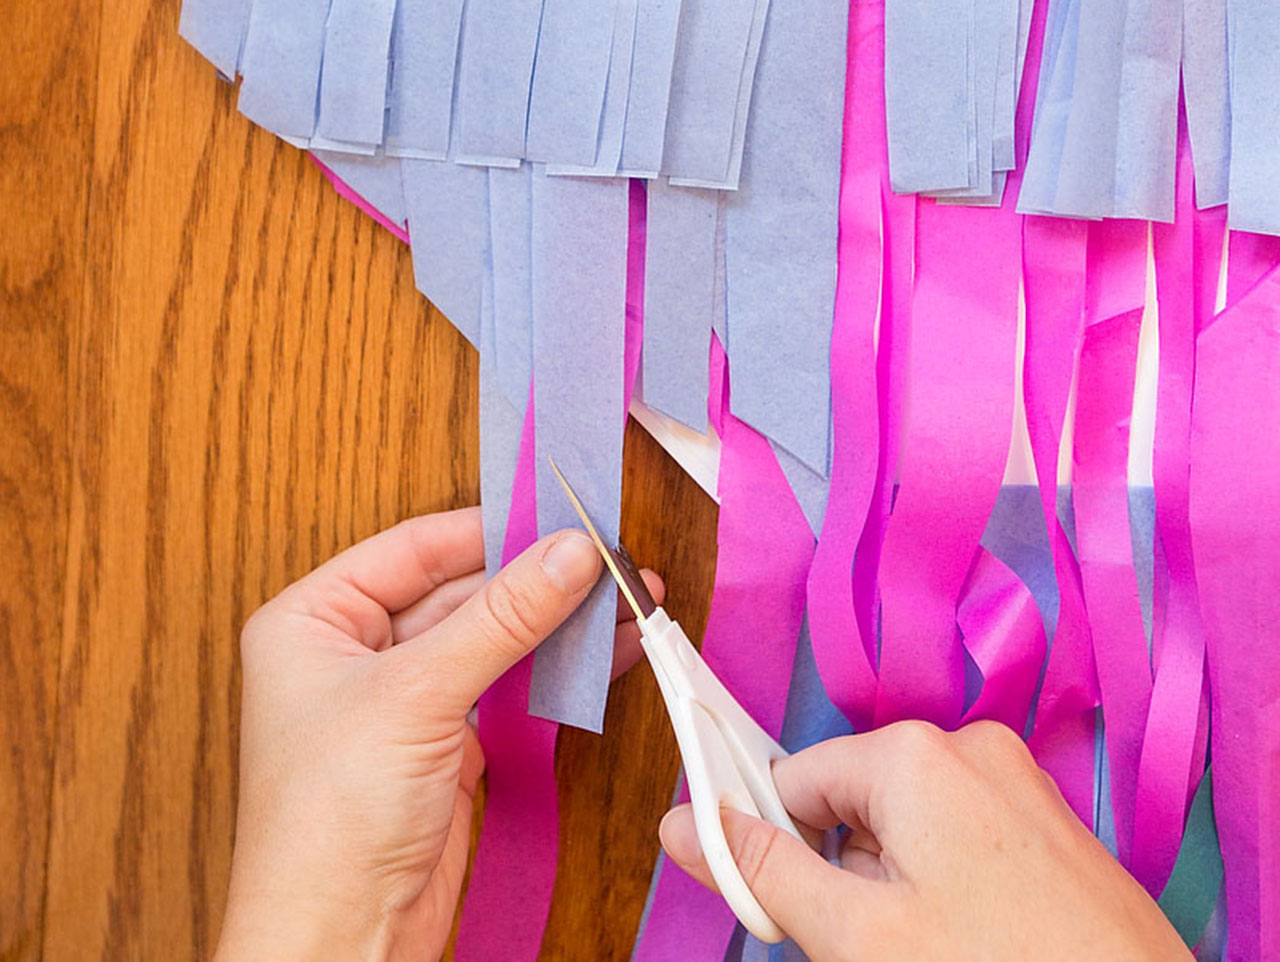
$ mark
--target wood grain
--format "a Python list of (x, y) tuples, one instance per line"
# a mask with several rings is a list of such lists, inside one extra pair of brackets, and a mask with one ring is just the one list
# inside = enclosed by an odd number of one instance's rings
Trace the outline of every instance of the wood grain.
[[(0, 847), (0, 959), (207, 959), (216, 943), (234, 829), (239, 626), (256, 606), (333, 552), (406, 516), (477, 501), (478, 461), (475, 353), (414, 289), (408, 250), (333, 193), (303, 155), (253, 127), (235, 112), (235, 91), (176, 36), (178, 1), (15, 0), (0, 87), (0, 213), (8, 226), (0, 236), (0, 658), (0, 727), (8, 752), (0, 767), (0, 838), (18, 840)], [(566, 731), (560, 741), (562, 861), (543, 957), (556, 960), (628, 958), (677, 761), (652, 675), (642, 669), (617, 684), (602, 737)], [(634, 424), (628, 429), (623, 531), (636, 556), (679, 587), (669, 606), (693, 633), (704, 624), (713, 564), (715, 508)]]
[(56, 715), (56, 682), (61, 626), (69, 472), (68, 381), (69, 357), (78, 327), (84, 273), (88, 170), (92, 147), (92, 73), (97, 54), (97, 5), (69, 0), (57, 4), (27, 3), (6, 10), (0, 42), (0, 212), (0, 460), (0, 750), (0, 959), (11, 962), (39, 959), (43, 934), (45, 870)]

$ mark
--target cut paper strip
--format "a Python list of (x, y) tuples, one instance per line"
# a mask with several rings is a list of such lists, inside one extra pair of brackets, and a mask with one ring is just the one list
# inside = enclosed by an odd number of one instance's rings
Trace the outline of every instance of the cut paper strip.
[[(1111, 783), (1110, 811), (1114, 814), (1119, 858), (1127, 866), (1131, 861), (1135, 793), (1140, 753), (1151, 688), (1150, 667), (1134, 569), (1126, 475), (1138, 331), (1142, 308), (1109, 315), (1103, 310), (1086, 331), (1081, 352), (1074, 452), (1073, 493), (1078, 551), (1085, 599), (1093, 628), (1093, 645), (1102, 700)], [(1094, 243), (1091, 235), (1090, 270), (1094, 270)], [(1115, 263), (1104, 257), (1102, 265)]]
[(678, 29), (681, 17), (682, 0), (640, 0), (637, 12), (636, 30), (626, 111), (620, 172), (625, 176), (651, 178), (657, 177), (662, 163)]
[(458, 55), (453, 149), (459, 160), (492, 161), (514, 165), (524, 154), (530, 87), (544, 0), (468, 0), (465, 5)]
[[(908, 385), (911, 416), (903, 450), (900, 490), (888, 526), (880, 569), (882, 624), (877, 725), (916, 716), (953, 729), (963, 710), (963, 657), (955, 620), (957, 600), (1000, 487), (1010, 442), (1017, 321), (1019, 223), (1008, 207), (996, 210), (944, 207), (921, 201), (917, 215), (917, 249)], [(968, 360), (963, 366), (953, 362), (962, 353)]]
[(1227, 0), (1228, 34), (1230, 71), (1230, 132), (1229, 216), (1231, 228), (1280, 235), (1280, 192), (1276, 188), (1280, 170), (1276, 147), (1280, 140), (1280, 59), (1275, 55), (1280, 46), (1280, 8), (1271, 0)]
[(464, 0), (397, 0), (391, 40), (392, 61), (385, 140), (387, 154), (441, 160), (448, 155), (459, 38)]
[(225, 77), (232, 80), (237, 76), (252, 0), (183, 0), (179, 21), (179, 35), (208, 60)]
[[(534, 384), (540, 533), (577, 525), (576, 514), (550, 469), (547, 457), (553, 457), (580, 494), (605, 538), (617, 540), (620, 513), (625, 341), (629, 187), (626, 181), (551, 177), (535, 167), (532, 196), (532, 284)], [(617, 589), (602, 579), (586, 602), (535, 653), (530, 712), (597, 732), (601, 730), (611, 665)], [(562, 377), (567, 358), (572, 363), (573, 377)]]
[(1195, 197), (1197, 208), (1207, 208), (1227, 203), (1231, 146), (1231, 125), (1227, 33), (1227, 0), (1184, 0), (1181, 68), (1186, 117), (1195, 170)]
[(837, 6), (820, 0), (794, 0), (772, 8), (760, 62), (747, 138), (750, 151), (740, 190), (726, 198), (726, 271), (728, 350), (733, 366), (732, 412), (794, 455), (821, 477), (828, 474), (830, 399), (830, 341), (836, 282), (839, 188), (844, 84), (830, 78), (844, 75), (847, 14)]
[(885, 80), (890, 179), (895, 192), (908, 193), (971, 187), (969, 125), (971, 113), (968, 41), (973, 0), (885, 0)]
[[(838, 270), (831, 341), (832, 451), (829, 500), (808, 580), (808, 617), (813, 639), (813, 656), (830, 698), (849, 722), (863, 731), (871, 726), (875, 700), (874, 635), (864, 631), (856, 616), (854, 588), (855, 551), (874, 496), (881, 449), (876, 370), (875, 326), (881, 281), (879, 259), (871, 255), (881, 248), (881, 179), (886, 167), (883, 137), (883, 8), (880, 4), (852, 3), (849, 8), (841, 179), (839, 199)], [(892, 309), (888, 309), (881, 330), (883, 353), (889, 354)], [(886, 237), (885, 255), (891, 245)]]
[(1023, 223), (1023, 264), (1026, 313), (1026, 337), (1023, 385), (1029, 432), (1041, 501), (1041, 515), (1047, 532), (1057, 585), (1058, 609), (1029, 746), (1038, 763), (1053, 777), (1073, 811), (1088, 826), (1094, 825), (1094, 792), (1095, 716), (1099, 698), (1091, 635), (1077, 559), (1058, 509), (1058, 462), (1073, 373), (1078, 363), (1084, 317), (1087, 226), (1084, 222), (1028, 217)]
[(769, 0), (756, 0), (742, 70), (734, 112), (727, 170), (723, 175), (709, 178), (681, 177), (672, 173), (672, 183), (681, 186), (731, 190), (736, 190), (739, 184), (749, 115), (752, 108), (754, 79), (757, 69), (769, 7)]
[(489, 209), (495, 321), (495, 377), (503, 393), (518, 410), (523, 411), (527, 399), (533, 364), (532, 333), (532, 166), (524, 165), (517, 169), (489, 168)]
[(329, 0), (253, 0), (240, 65), (243, 77), (238, 102), (240, 112), (260, 126), (282, 137), (309, 140), (315, 131), (317, 99), (324, 49)]
[[(1272, 642), (1280, 614), (1272, 586), (1280, 580), (1280, 484), (1280, 444), (1273, 428), (1280, 411), (1280, 272), (1275, 271), (1217, 319), (1198, 337), (1191, 441), (1190, 522), (1207, 647), (1212, 695), (1211, 742), (1214, 806), (1224, 862), (1228, 929), (1227, 959), (1266, 960), (1280, 950), (1280, 901), (1274, 867), (1280, 860), (1280, 817), (1275, 800), (1280, 794), (1280, 649)], [(1240, 471), (1241, 458), (1247, 458), (1250, 470)]]
[(758, 0), (684, 0), (675, 49), (661, 173), (700, 182), (720, 182), (726, 177), (731, 157), (735, 118), (741, 84), (748, 81), (743, 71)]
[(617, 176), (619, 172), (632, 74), (632, 59), (634, 54), (639, 0), (617, 0), (611, 50), (595, 160), (590, 166), (574, 165), (548, 166), (548, 172), (553, 174), (587, 176)]
[(1187, 825), (1172, 873), (1159, 898), (1158, 904), (1189, 948), (1193, 948), (1201, 941), (1217, 903), (1223, 880), (1223, 864), (1214, 817), (1212, 787), (1212, 771), (1203, 774), (1187, 819)]
[(793, 455), (771, 441), (771, 446), (782, 470), (815, 536), (822, 530), (830, 489), (829, 479), (816, 473)]
[(591, 167), (595, 165), (617, 10), (622, 0), (544, 0), (543, 12), (529, 103), (525, 155), (531, 161)]
[(383, 142), (390, 42), (396, 0), (331, 0), (326, 29), (316, 134), (328, 141), (365, 145), (371, 149)]
[(405, 158), (402, 162), (404, 196), (412, 247), (416, 285), (473, 345), (479, 343), (481, 294), (485, 276), (489, 230), (487, 170), (449, 163)]
[[(557, 725), (527, 714), (532, 660), (529, 656), (505, 673), (480, 699), (477, 708), (478, 732), (486, 760), (486, 800), (482, 829), (463, 906), (454, 958), (462, 962), (486, 962), (498, 958), (520, 962), (534, 962), (538, 957), (555, 881), (558, 840), (558, 805), (554, 760)], [(507, 563), (537, 539), (533, 419), (531, 409), (525, 417), (502, 558)]]
[(1237, 231), (1230, 231), (1228, 240), (1227, 296), (1226, 305), (1229, 309), (1246, 295), (1267, 275), (1280, 264), (1280, 237)]
[(718, 195), (711, 191), (672, 187), (660, 178), (649, 185), (647, 230), (645, 347), (642, 358), (644, 403), (701, 433), (706, 429), (707, 407), (706, 351), (710, 341), (715, 300), (714, 289)]
[(1205, 679), (1205, 648), (1189, 526), (1189, 456), (1196, 334), (1206, 320), (1195, 285), (1197, 273), (1212, 273), (1208, 265), (1197, 265), (1196, 214), (1192, 186), (1193, 168), (1185, 127), (1179, 132), (1178, 223), (1153, 226), (1153, 243), (1159, 312), (1159, 373), (1153, 461), (1156, 524), (1164, 586), (1162, 611), (1153, 640), (1154, 680), (1136, 790), (1133, 875), (1154, 895), (1162, 891), (1177, 857), (1188, 802), (1194, 789), (1200, 701)]
[(399, 159), (382, 155), (371, 157), (313, 149), (311, 153), (320, 166), (340, 179), (356, 196), (347, 198), (365, 202), (383, 219), (393, 225), (393, 230), (403, 235), (407, 216), (403, 190), (402, 170)]
[(1019, 734), (1024, 731), (1046, 651), (1046, 642), (1041, 614), (1032, 594), (1017, 574), (986, 549), (979, 548), (958, 605), (956, 620), (964, 639), (965, 647), (982, 676), (982, 689), (961, 720), (964, 724), (981, 719), (997, 720)]

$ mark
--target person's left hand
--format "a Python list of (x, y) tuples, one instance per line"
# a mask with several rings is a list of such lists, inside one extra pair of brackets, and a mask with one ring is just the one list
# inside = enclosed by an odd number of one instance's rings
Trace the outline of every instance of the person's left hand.
[[(484, 760), (466, 716), (480, 694), (562, 622), (586, 596), (602, 570), (597, 550), (583, 532), (563, 531), (543, 538), (486, 583), (479, 508), (410, 519), (351, 548), (295, 583), (253, 615), (242, 633), (243, 686), (239, 804), (231, 883), (217, 959), (438, 958), (447, 940), (466, 866), (473, 798)], [(614, 674), (639, 658), (639, 630), (632, 621), (617, 628)], [(656, 574), (644, 576), (659, 603), (664, 589)]]

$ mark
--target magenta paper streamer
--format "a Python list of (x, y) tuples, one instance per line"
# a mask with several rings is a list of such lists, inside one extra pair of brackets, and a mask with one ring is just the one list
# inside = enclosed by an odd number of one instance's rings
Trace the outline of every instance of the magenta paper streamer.
[(1184, 122), (1180, 131), (1175, 223), (1152, 225), (1159, 313), (1159, 366), (1153, 468), (1156, 534), (1160, 548), (1164, 603), (1163, 616), (1153, 620), (1154, 680), (1136, 786), (1132, 871), (1154, 897), (1160, 896), (1177, 857), (1189, 798), (1203, 771), (1193, 771), (1198, 739), (1199, 709), (1205, 672), (1205, 652), (1189, 525), (1189, 455), (1192, 393), (1195, 374), (1195, 339), (1204, 306), (1197, 287), (1197, 237), (1192, 164)]
[(1139, 600), (1129, 523), (1127, 467), (1139, 329), (1145, 300), (1147, 226), (1144, 222), (1108, 221), (1090, 224), (1087, 258), (1086, 328), (1079, 366), (1073, 482), (1078, 551), (1085, 599), (1093, 629), (1093, 647), (1102, 701), (1118, 852), (1122, 864), (1131, 865), (1135, 792), (1139, 760), (1151, 689), (1150, 662)]
[(1265, 276), (1280, 263), (1280, 236), (1258, 234), (1231, 230), (1228, 245), (1227, 307), (1232, 306), (1244, 296)]
[(1032, 452), (1059, 592), (1059, 612), (1029, 745), (1039, 764), (1052, 775), (1070, 806), (1086, 825), (1094, 825), (1095, 718), (1099, 697), (1090, 628), (1077, 558), (1057, 513), (1058, 461), (1073, 371), (1077, 365), (1083, 332), (1087, 223), (1054, 218), (1028, 217), (1024, 223), (1024, 278), (1026, 309), (1026, 339), (1024, 363), (1024, 394)]
[[(805, 606), (805, 585), (814, 550), (812, 532), (766, 438), (729, 413), (723, 402), (723, 355), (717, 338), (712, 341), (711, 416), (721, 433), (722, 449), (718, 491), (721, 503), (718, 531), (719, 552), (712, 605), (701, 650), (704, 659), (745, 708), (774, 738), (780, 736), (795, 651)], [(659, 877), (646, 925), (637, 942), (633, 962), (668, 962), (675, 959), (722, 959), (736, 920), (720, 896), (707, 890), (669, 861)]]
[[(557, 724), (527, 714), (533, 660), (531, 655), (512, 668), (478, 700), (478, 729), (486, 760), (486, 800), (482, 829), (474, 860), (470, 885), (466, 891), (455, 954), (458, 962), (489, 962), (494, 959), (534, 962), (538, 957), (555, 881), (558, 839), (558, 806), (554, 759)], [(532, 403), (527, 409), (503, 554), (505, 564), (537, 539), (533, 417)]]
[(1280, 618), (1280, 437), (1274, 428), (1280, 416), (1280, 276), (1276, 270), (1213, 322), (1199, 337), (1191, 439), (1190, 518), (1212, 687), (1212, 748), (1215, 809), (1224, 860), (1228, 932), (1226, 957), (1229, 962), (1253, 962), (1280, 957), (1280, 817), (1280, 648), (1275, 639)]
[(983, 686), (977, 698), (961, 719), (964, 724), (981, 719), (997, 720), (1020, 734), (1024, 730), (1046, 650), (1043, 618), (1030, 591), (1016, 574), (986, 549), (979, 547), (957, 611), (957, 619), (967, 650), (983, 676)]
[(955, 620), (957, 600), (1000, 487), (1010, 441), (1017, 314), (1019, 224), (1011, 203), (999, 209), (948, 208), (923, 199), (917, 206), (916, 262), (908, 384), (910, 415), (903, 450), (900, 489), (886, 535), (880, 569), (882, 633), (876, 724), (914, 717), (927, 719), (947, 728), (956, 727), (963, 710), (963, 656)]
[(404, 227), (393, 222), (349, 185), (331, 169), (313, 155), (309, 155), (311, 160), (321, 171), (341, 197), (352, 203), (386, 229), (394, 236), (405, 243), (409, 244), (409, 235)]
[(876, 482), (879, 452), (878, 396), (874, 379), (867, 375), (876, 367), (875, 325), (880, 277), (880, 184), (883, 160), (883, 61), (883, 5), (854, 2), (849, 7), (848, 51), (840, 199), (837, 282), (831, 348), (833, 453), (828, 504), (808, 580), (808, 612), (814, 655), (827, 693), (857, 731), (869, 728), (874, 711), (876, 678), (870, 655), (874, 650), (874, 638), (863, 635), (855, 615), (853, 588), (854, 556)]

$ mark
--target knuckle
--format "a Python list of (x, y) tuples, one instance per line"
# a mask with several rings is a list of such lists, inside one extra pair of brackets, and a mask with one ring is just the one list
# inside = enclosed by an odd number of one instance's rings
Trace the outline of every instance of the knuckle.
[(483, 594), (486, 618), (492, 626), (497, 641), (511, 643), (521, 649), (530, 647), (540, 639), (541, 634), (537, 603), (530, 593), (507, 579), (497, 578), (488, 584)]
[(935, 725), (924, 720), (907, 720), (892, 725), (896, 748), (899, 755), (909, 760), (926, 764), (948, 752), (948, 735)]
[(1015, 762), (1030, 761), (1030, 754), (1022, 739), (1008, 726), (993, 720), (980, 720), (966, 727), (963, 731), (963, 737), (985, 755)]

